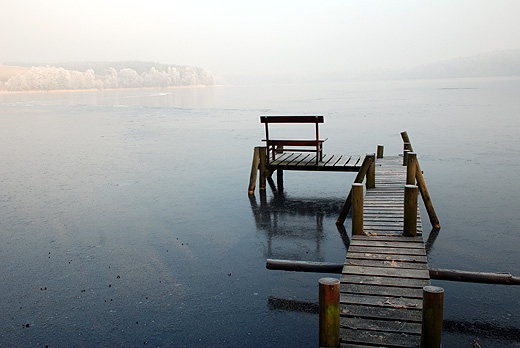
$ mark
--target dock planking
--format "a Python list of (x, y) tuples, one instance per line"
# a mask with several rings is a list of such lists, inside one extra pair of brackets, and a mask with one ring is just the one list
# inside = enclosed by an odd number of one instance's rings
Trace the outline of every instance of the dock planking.
[(278, 155), (276, 159), (269, 162), (266, 166), (266, 168), (272, 171), (277, 170), (292, 170), (315, 171), (326, 171), (349, 172), (359, 172), (365, 156), (341, 155), (336, 154), (330, 155), (324, 154), (321, 162), (316, 163), (316, 154), (308, 153), (291, 153), (287, 152)]
[(341, 347), (419, 347), (421, 337), (422, 307), (422, 287), (430, 285), (426, 253), (422, 233), (422, 226), (419, 213), (417, 220), (418, 237), (402, 237), (403, 224), (404, 185), (406, 180), (406, 167), (402, 166), (402, 156), (376, 159), (376, 188), (366, 190), (363, 206), (364, 235), (353, 235), (340, 279), (340, 333)]

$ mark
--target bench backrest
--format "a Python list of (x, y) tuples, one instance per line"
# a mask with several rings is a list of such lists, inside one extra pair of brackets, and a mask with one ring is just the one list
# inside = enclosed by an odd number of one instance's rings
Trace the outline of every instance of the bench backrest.
[(324, 116), (289, 116), (285, 115), (283, 116), (261, 116), (260, 119), (261, 123), (316, 123), (324, 123)]

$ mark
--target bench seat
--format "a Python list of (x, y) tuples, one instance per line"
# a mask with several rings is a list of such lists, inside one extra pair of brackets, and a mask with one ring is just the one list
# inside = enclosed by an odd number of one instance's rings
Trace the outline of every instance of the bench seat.
[[(319, 135), (318, 124), (324, 122), (323, 116), (260, 116), (261, 123), (265, 123), (266, 139), (262, 140), (266, 142), (268, 156), (267, 157), (267, 163), (269, 163), (269, 159), (275, 160), (276, 154), (286, 151), (299, 152), (316, 152), (316, 164), (323, 160), (323, 143), (328, 139), (319, 139)], [(315, 125), (315, 139), (269, 139), (269, 123), (288, 123), (299, 124), (306, 123)]]

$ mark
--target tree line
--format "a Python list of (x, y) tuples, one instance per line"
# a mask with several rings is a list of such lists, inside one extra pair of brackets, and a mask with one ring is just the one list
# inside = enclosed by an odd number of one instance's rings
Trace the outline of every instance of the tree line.
[[(65, 63), (49, 66), (32, 66), (27, 72), (13, 76), (4, 83), (0, 83), (0, 90), (15, 91), (40, 91), (63, 90), (131, 88), (212, 85), (216, 84), (215, 77), (208, 71), (199, 67), (185, 65), (177, 66), (139, 62), (120, 62), (118, 63)], [(19, 63), (9, 63), (13, 65), (24, 66)], [(83, 72), (77, 68), (84, 68)]]

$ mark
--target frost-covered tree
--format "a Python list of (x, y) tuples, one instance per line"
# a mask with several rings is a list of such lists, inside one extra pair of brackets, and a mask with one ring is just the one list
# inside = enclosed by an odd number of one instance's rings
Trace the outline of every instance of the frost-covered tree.
[[(13, 76), (4, 84), (0, 85), (0, 88), (11, 91), (44, 90), (73, 89), (131, 88), (152, 87), (164, 87), (182, 85), (210, 85), (215, 84), (215, 77), (206, 70), (198, 67), (188, 66), (169, 66), (161, 64), (154, 66), (150, 63), (142, 62), (121, 62), (115, 65), (129, 64), (139, 70), (128, 67), (124, 67), (118, 70), (113, 67), (106, 68), (103, 74), (96, 74), (95, 70), (104, 66), (108, 63), (82, 63), (81, 67), (87, 67), (84, 73), (72, 67), (77, 66), (69, 62), (68, 68), (52, 66), (37, 66), (30, 69), (24, 74)], [(150, 67), (148, 71), (143, 71), (146, 67)]]
[(108, 70), (108, 74), (105, 79), (103, 83), (104, 88), (108, 88), (110, 89), (119, 87), (118, 76), (117, 70), (111, 67), (106, 70)]
[(139, 88), (143, 86), (143, 79), (135, 70), (127, 68), (120, 70), (118, 75), (119, 87), (122, 88)]

